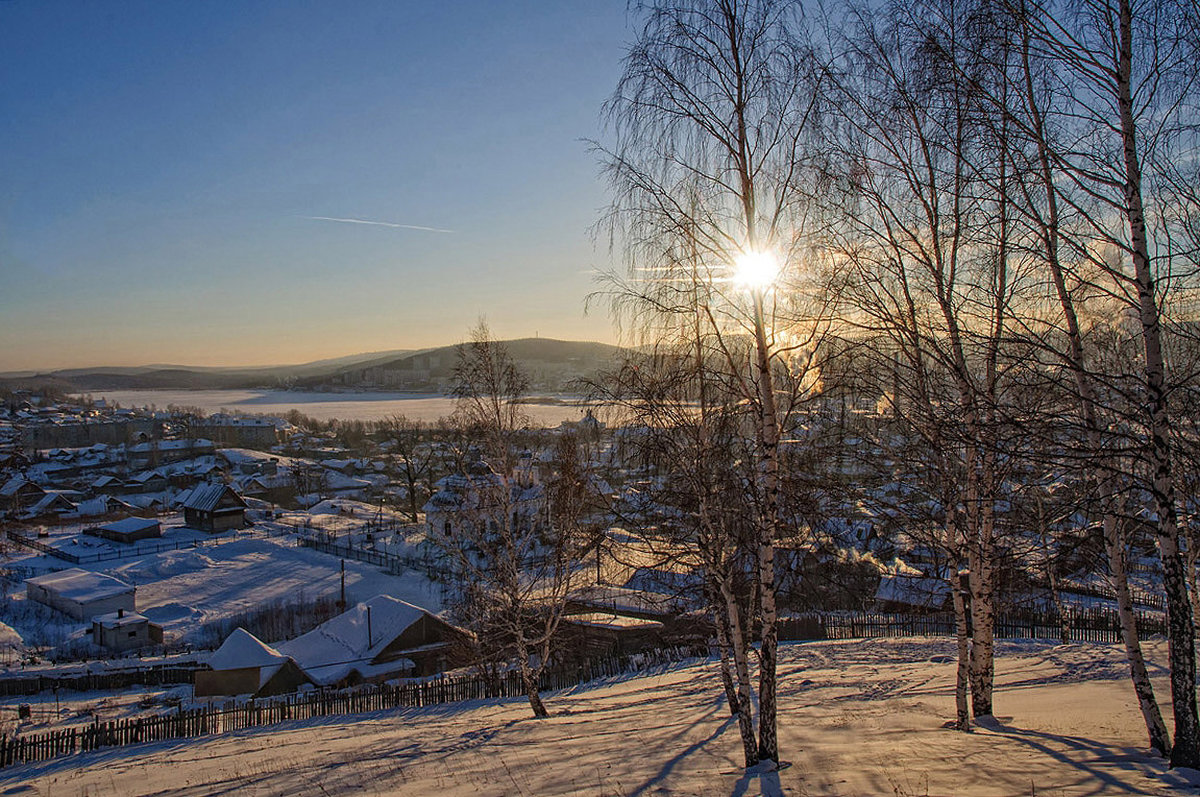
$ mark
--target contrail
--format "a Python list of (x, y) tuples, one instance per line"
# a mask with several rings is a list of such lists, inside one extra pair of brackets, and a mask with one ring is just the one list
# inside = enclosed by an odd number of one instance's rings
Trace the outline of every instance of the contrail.
[(450, 234), (456, 232), (453, 230), (424, 226), (394, 223), (378, 221), (349, 218), (343, 218), (316, 216), (302, 216), (301, 218), (316, 220), (387, 227), (431, 232), (435, 233)]

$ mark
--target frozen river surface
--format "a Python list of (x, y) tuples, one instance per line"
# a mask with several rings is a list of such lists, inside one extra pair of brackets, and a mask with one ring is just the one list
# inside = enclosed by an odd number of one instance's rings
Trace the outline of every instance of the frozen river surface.
[[(453, 412), (455, 399), (440, 395), (375, 392), (353, 393), (249, 390), (118, 390), (92, 392), (92, 396), (125, 407), (154, 407), (162, 410), (170, 406), (197, 407), (209, 414), (223, 410), (241, 414), (283, 415), (293, 408), (316, 419), (379, 420), (401, 414), (409, 419), (430, 422), (449, 415)], [(527, 404), (522, 407), (534, 426), (553, 427), (565, 420), (578, 420), (583, 417), (584, 409), (581, 405), (565, 403)]]

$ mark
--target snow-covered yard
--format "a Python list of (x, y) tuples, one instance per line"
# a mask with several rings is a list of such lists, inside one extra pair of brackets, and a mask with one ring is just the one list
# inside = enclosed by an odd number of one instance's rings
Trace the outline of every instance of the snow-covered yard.
[[(551, 719), (534, 721), (521, 700), (391, 712), (290, 724), (212, 738), (115, 749), (0, 771), (0, 793), (16, 795), (255, 794), (707, 795), (712, 794), (879, 795), (1071, 795), (1196, 793), (1195, 773), (1166, 771), (1162, 761), (1147, 755), (1143, 730), (1118, 646), (1000, 643), (997, 664), (997, 722), (968, 735), (942, 727), (953, 712), (951, 639), (793, 643), (781, 647), (780, 734), (783, 757), (792, 764), (778, 772), (744, 773), (737, 730), (728, 716), (711, 662), (697, 663), (550, 696)], [(1160, 699), (1168, 697), (1161, 667), (1154, 668)], [(1165, 644), (1149, 646), (1155, 663), (1165, 660)]]
[[(169, 640), (193, 641), (204, 624), (282, 603), (300, 602), (338, 593), (341, 587), (341, 562), (337, 557), (299, 546), (291, 535), (267, 537), (260, 532), (247, 531), (206, 538), (201, 547), (162, 551), (120, 560), (80, 564), (85, 569), (106, 573), (136, 587), (136, 609), (163, 627)], [(0, 651), (21, 648), (17, 635), (27, 644), (56, 644), (70, 638), (81, 639), (90, 624), (78, 622), (26, 601), (22, 582), (11, 583), (4, 602), (6, 626), (0, 627)], [(439, 613), (442, 609), (440, 589), (415, 571), (395, 577), (376, 566), (354, 560), (345, 560), (346, 595), (351, 603), (381, 594), (391, 595)], [(32, 572), (71, 566), (60, 560), (26, 551), (10, 561)], [(9, 652), (6, 660), (15, 660), (16, 654)], [(94, 541), (99, 544), (120, 545), (104, 541)]]

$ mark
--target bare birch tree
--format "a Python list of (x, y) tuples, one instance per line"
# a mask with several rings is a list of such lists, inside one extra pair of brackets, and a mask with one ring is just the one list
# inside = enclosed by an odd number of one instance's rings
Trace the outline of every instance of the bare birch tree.
[[(1134, 685), (1154, 748), (1171, 751), (1171, 765), (1200, 765), (1200, 725), (1196, 710), (1194, 628), (1179, 523), (1178, 491), (1168, 398), (1175, 383), (1170, 371), (1167, 308), (1170, 288), (1196, 266), (1196, 259), (1171, 248), (1170, 236), (1153, 228), (1187, 203), (1154, 203), (1154, 182), (1171, 174), (1180, 155), (1181, 133), (1196, 126), (1187, 117), (1196, 110), (1197, 11), (1195, 3), (1088, 0), (1079, 3), (1011, 2), (1006, 5), (1020, 33), (1024, 101), (1009, 113), (1036, 151), (1043, 210), (1032, 216), (1044, 242), (1045, 258), (1062, 311), (1060, 324), (1069, 345), (1063, 356), (1072, 373), (1089, 449), (1101, 450), (1100, 411), (1123, 417), (1132, 433), (1125, 446), (1153, 474), (1147, 480), (1101, 468), (1096, 475), (1100, 498), (1106, 507), (1104, 525)], [(1169, 611), (1171, 680), (1176, 739), (1171, 746), (1145, 670), (1125, 585), (1123, 525), (1114, 508), (1120, 483), (1142, 484), (1149, 496)], [(1089, 363), (1069, 284), (1084, 286), (1125, 307), (1136, 321), (1141, 350), (1139, 385), (1125, 387), (1123, 372), (1105, 372)], [(1100, 408), (1097, 396), (1120, 399)]]
[(483, 654), (514, 662), (535, 718), (548, 717), (538, 686), (543, 672), (553, 659), (554, 643), (574, 581), (583, 545), (578, 496), (583, 480), (576, 460), (564, 464), (559, 477), (549, 486), (537, 483), (530, 468), (522, 462), (517, 436), (524, 423), (519, 403), (528, 384), (503, 345), (493, 340), (486, 324), (482, 320), (459, 350), (455, 373), (456, 415), (471, 441), (478, 445), (478, 457), (466, 456), (463, 472), (442, 481), (442, 490), (430, 502), (445, 507), (448, 519), (444, 528), (436, 529), (437, 542), (453, 561), (458, 579), (457, 610), (461, 620), (474, 631)]
[(1013, 230), (1008, 188), (1015, 179), (1006, 152), (1009, 129), (976, 100), (976, 91), (955, 76), (954, 62), (969, 63), (975, 81), (998, 83), (982, 54), (1006, 51), (1009, 42), (978, 22), (969, 4), (920, 3), (850, 4), (831, 38), (830, 84), (840, 137), (830, 145), (831, 201), (845, 208), (828, 241), (850, 275), (845, 316), (863, 334), (879, 335), (889, 343), (879, 367), (894, 366), (919, 417), (921, 433), (942, 452), (941, 473), (962, 475), (946, 498), (947, 548), (963, 550), (970, 574), (970, 678), (972, 710), (976, 716), (992, 713), (994, 578), (999, 506), (1004, 498), (1004, 470), (1012, 460), (1013, 372), (1023, 358), (1007, 344), (1012, 318), (1027, 283), (1023, 264), (1012, 253)]
[[(788, 359), (813, 343), (810, 336), (799, 342), (788, 340), (785, 306), (790, 294), (763, 273), (739, 291), (733, 280), (733, 264), (766, 266), (762, 272), (773, 272), (772, 257), (787, 271), (796, 267), (804, 247), (803, 211), (804, 143), (811, 130), (817, 96), (808, 80), (809, 54), (796, 37), (799, 4), (785, 0), (663, 0), (640, 5), (644, 26), (627, 56), (621, 82), (606, 108), (615, 143), (599, 149), (616, 198), (606, 222), (628, 257), (634, 282), (616, 280), (626, 320), (636, 323), (664, 311), (669, 316), (680, 304), (635, 284), (644, 278), (665, 287), (698, 268), (712, 287), (702, 307), (708, 331), (715, 332), (725, 367), (755, 421), (753, 456), (757, 464), (754, 483), (762, 499), (757, 508), (756, 578), (759, 612), (759, 717), (757, 754), (745, 763), (780, 760), (776, 727), (776, 626), (775, 541), (779, 534), (779, 448), (781, 423), (775, 377)], [(731, 345), (739, 335), (751, 341), (750, 347)]]

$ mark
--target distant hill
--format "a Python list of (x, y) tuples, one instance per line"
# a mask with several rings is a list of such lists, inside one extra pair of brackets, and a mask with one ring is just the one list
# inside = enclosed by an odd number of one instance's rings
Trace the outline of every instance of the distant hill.
[(299, 379), (331, 374), (353, 365), (391, 359), (417, 351), (410, 349), (394, 349), (375, 352), (363, 353), (293, 365), (267, 366), (194, 366), (162, 364), (139, 366), (101, 366), (65, 369), (48, 372), (19, 372), (0, 375), (0, 387), (14, 388), (48, 386), (67, 391), (85, 391), (139, 389), (226, 389), (282, 386), (293, 383)]
[[(529, 376), (532, 390), (548, 392), (570, 391), (578, 380), (592, 377), (621, 353), (620, 347), (597, 342), (567, 341), (544, 338), (525, 338), (501, 342), (519, 367)], [(417, 352), (403, 356), (358, 364), (328, 375), (302, 380), (301, 384), (310, 387), (334, 386), (444, 392), (450, 387), (457, 358), (458, 344)]]
[[(456, 357), (457, 345), (428, 349), (399, 349), (355, 354), (294, 365), (234, 367), (190, 366), (165, 364), (123, 367), (109, 366), (63, 369), (41, 373), (30, 371), (0, 374), (0, 388), (27, 388), (47, 385), (68, 392), (149, 389), (234, 389), (296, 387), (331, 387), (384, 388), (398, 390), (442, 391), (448, 389)], [(617, 347), (595, 342), (564, 341), (544, 338), (529, 338), (503, 342), (514, 358), (530, 377), (535, 391), (558, 392), (569, 390), (573, 381), (593, 375), (621, 350)]]

